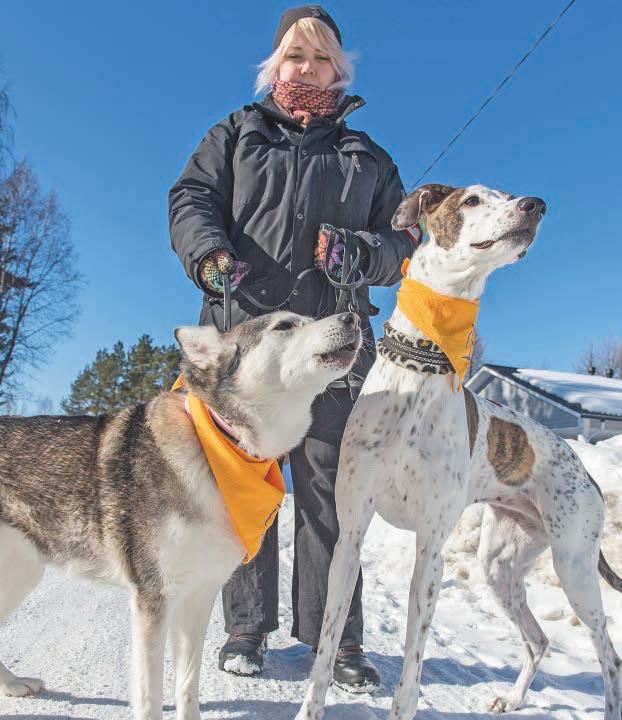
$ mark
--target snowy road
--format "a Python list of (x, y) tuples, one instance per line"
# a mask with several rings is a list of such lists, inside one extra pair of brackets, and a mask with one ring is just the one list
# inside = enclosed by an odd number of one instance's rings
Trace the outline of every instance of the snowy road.
[[(0, 627), (0, 654), (15, 673), (43, 678), (49, 689), (41, 696), (23, 699), (0, 698), (0, 719), (13, 720), (68, 718), (75, 720), (129, 720), (127, 677), (129, 646), (129, 612), (125, 592), (69, 578), (53, 568), (27, 602)], [(477, 538), (476, 516), (470, 513), (450, 543), (445, 578), (424, 661), (419, 720), (456, 720), (499, 717), (486, 712), (487, 702), (495, 695), (507, 692), (521, 665), (522, 647), (508, 621), (502, 616), (484, 583), (472, 550)], [(303, 696), (311, 663), (310, 649), (289, 638), (291, 615), (288, 587), (291, 579), (293, 514), (290, 497), (280, 517), (281, 551), (281, 630), (272, 635), (263, 677), (240, 679), (216, 670), (217, 651), (225, 636), (221, 607), (215, 609), (205, 647), (201, 680), (202, 719), (218, 718), (292, 720)], [(414, 554), (414, 535), (391, 528), (376, 516), (368, 535), (364, 552), (366, 647), (382, 674), (382, 686), (378, 695), (352, 697), (336, 689), (330, 689), (326, 720), (387, 719), (393, 690), (401, 669), (408, 589)], [(603, 716), (602, 682), (592, 646), (584, 627), (575, 626), (576, 619), (555, 579), (547, 556), (542, 559), (529, 579), (529, 594), (533, 608), (552, 644), (529, 693), (526, 707), (504, 717), (534, 720), (600, 720)], [(607, 495), (608, 519), (605, 551), (612, 565), (622, 572), (622, 436), (594, 447), (574, 444)], [(610, 631), (618, 649), (622, 652), (622, 596), (607, 587), (604, 591), (606, 613), (610, 621)], [(171, 661), (167, 655), (165, 681), (165, 719), (174, 717)]]

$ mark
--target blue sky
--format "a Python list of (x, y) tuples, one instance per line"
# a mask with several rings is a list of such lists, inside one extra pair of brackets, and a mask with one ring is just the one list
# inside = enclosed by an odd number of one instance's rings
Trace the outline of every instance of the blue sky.
[[(71, 222), (81, 270), (87, 282), (79, 297), (82, 312), (73, 334), (31, 379), (31, 392), (58, 400), (68, 394), (70, 383), (101, 347), (111, 347), (118, 338), (131, 345), (145, 331), (161, 343), (172, 343), (174, 326), (195, 323), (201, 298), (168, 245), (166, 195), (195, 145), (210, 126), (251, 99), (256, 65), (269, 54), (278, 17), (289, 4), (272, 0), (236, 2), (92, 2), (32, 0), (3, 6), (0, 61), (15, 110), (16, 155), (29, 158), (46, 189), (55, 189)], [(579, 0), (503, 91), (425, 180), (460, 186), (478, 182), (519, 194), (540, 195), (550, 206), (539, 237), (525, 261), (492, 275), (482, 302), (479, 324), (489, 362), (571, 371), (590, 341), (622, 337), (622, 246), (619, 227), (622, 106), (620, 30), (622, 5), (614, 0)], [(341, 27), (345, 48), (359, 52), (354, 90), (369, 103), (349, 118), (351, 127), (365, 130), (394, 156), (407, 189), (566, 3), (561, 0), (523, 0), (520, 4), (493, 0), (423, 2), (407, 0), (385, 3), (352, 0), (324, 3)], [(393, 304), (394, 290), (373, 291), (386, 319)]]

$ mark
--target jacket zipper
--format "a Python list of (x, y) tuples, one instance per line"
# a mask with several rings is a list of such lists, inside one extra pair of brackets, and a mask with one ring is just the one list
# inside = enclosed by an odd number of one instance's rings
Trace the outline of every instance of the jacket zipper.
[(340, 199), (341, 203), (345, 203), (351, 186), (355, 169), (358, 174), (362, 172), (358, 157), (356, 153), (352, 153), (351, 157), (351, 161), (342, 194)]

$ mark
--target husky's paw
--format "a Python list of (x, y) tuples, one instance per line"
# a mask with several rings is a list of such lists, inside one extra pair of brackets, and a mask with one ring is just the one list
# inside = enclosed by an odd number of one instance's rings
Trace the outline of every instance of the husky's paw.
[(43, 681), (39, 679), (23, 677), (13, 677), (12, 679), (0, 682), (0, 695), (7, 697), (23, 697), (36, 694), (45, 690), (45, 685)]
[(509, 698), (503, 697), (496, 697), (489, 703), (489, 710), (495, 713), (499, 714), (515, 710), (519, 707), (519, 703), (515, 702)]

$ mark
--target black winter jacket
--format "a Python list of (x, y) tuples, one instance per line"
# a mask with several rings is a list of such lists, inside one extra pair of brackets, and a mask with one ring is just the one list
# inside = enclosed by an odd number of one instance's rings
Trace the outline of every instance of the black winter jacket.
[[(365, 254), (368, 285), (391, 285), (399, 280), (402, 261), (413, 252), (412, 240), (406, 232), (392, 232), (389, 221), (405, 194), (398, 171), (388, 154), (362, 132), (348, 129), (344, 118), (365, 103), (359, 96), (348, 97), (335, 117), (314, 119), (304, 130), (276, 106), (269, 96), (263, 102), (244, 107), (213, 127), (198, 146), (169, 194), (169, 216), (171, 243), (191, 279), (200, 287), (197, 268), (205, 255), (220, 247), (252, 265), (250, 273), (243, 281), (244, 288), (264, 305), (277, 305), (288, 295), (299, 272), (311, 267), (320, 223), (324, 222), (354, 232)], [(319, 318), (335, 312), (336, 293), (319, 271), (306, 276), (283, 309)], [(223, 327), (222, 297), (205, 294), (200, 323)], [(262, 313), (238, 293), (232, 304), (232, 319), (234, 324)], [(359, 313), (371, 339), (369, 293), (366, 285), (358, 290)], [(358, 368), (365, 373), (374, 358), (369, 354)]]

